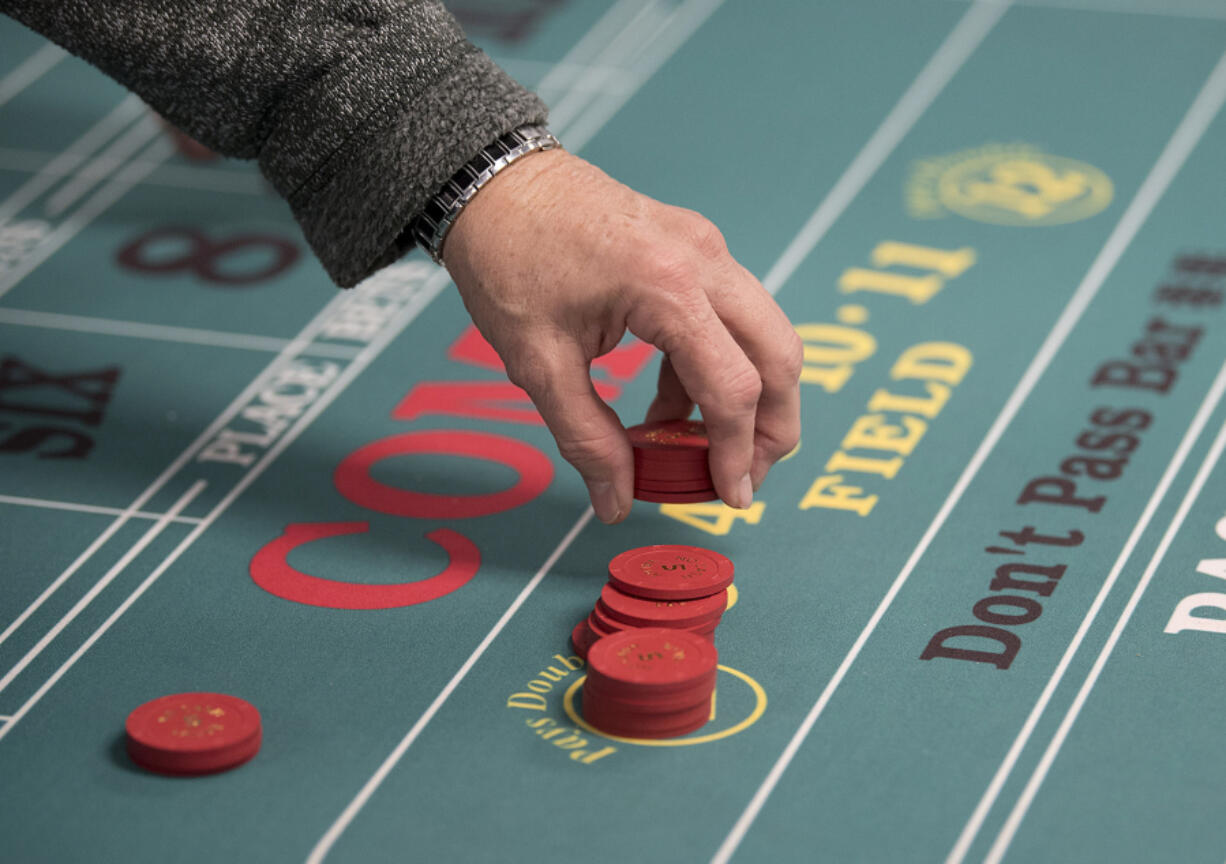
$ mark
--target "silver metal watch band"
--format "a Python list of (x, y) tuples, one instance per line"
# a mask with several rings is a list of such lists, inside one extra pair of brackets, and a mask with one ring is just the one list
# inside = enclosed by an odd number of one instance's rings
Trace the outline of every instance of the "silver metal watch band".
[(437, 264), (442, 264), (442, 248), (450, 229), (464, 207), (489, 180), (512, 163), (531, 152), (559, 148), (560, 144), (544, 125), (526, 125), (500, 136), (496, 141), (484, 148), (458, 171), (426, 205), (410, 226), (411, 234)]

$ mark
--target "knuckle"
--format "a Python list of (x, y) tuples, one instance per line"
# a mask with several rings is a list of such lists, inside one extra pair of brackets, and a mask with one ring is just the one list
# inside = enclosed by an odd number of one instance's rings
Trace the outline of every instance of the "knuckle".
[(646, 282), (658, 288), (665, 288), (674, 292), (687, 291), (691, 285), (693, 270), (692, 264), (687, 255), (676, 248), (666, 245), (657, 245), (646, 249), (641, 259), (642, 277)]
[(787, 424), (786, 428), (782, 430), (759, 430), (760, 446), (772, 459), (776, 461), (794, 449), (800, 441), (800, 429), (799, 422)]
[(547, 357), (540, 352), (528, 349), (515, 352), (505, 363), (507, 376), (511, 383), (524, 390), (535, 398), (547, 392), (553, 376), (552, 364)]
[(755, 369), (750, 366), (743, 366), (729, 373), (724, 382), (723, 389), (724, 401), (730, 410), (736, 413), (743, 413), (751, 411), (757, 406), (763, 387), (762, 382)]
[(800, 379), (804, 366), (804, 342), (795, 330), (789, 329), (789, 336), (782, 347), (781, 356), (779, 366), (781, 375), (784, 376), (788, 385), (793, 385)]
[(580, 469), (606, 463), (614, 459), (618, 451), (618, 442), (607, 435), (588, 435), (581, 433), (567, 433), (556, 436), (556, 442), (561, 456), (569, 463)]
[(687, 211), (684, 224), (687, 237), (697, 251), (705, 257), (710, 258), (723, 258), (727, 253), (727, 245), (724, 236), (715, 224), (708, 219), (695, 212)]
[(706, 353), (706, 340), (700, 329), (704, 316), (697, 303), (681, 298), (665, 304), (658, 315), (655, 344), (667, 356), (688, 360), (692, 363), (699, 362)]
[(667, 352), (675, 348), (692, 336), (710, 315), (710, 301), (706, 293), (694, 279), (687, 264), (675, 257), (656, 261), (648, 264), (649, 269), (631, 310), (631, 329), (641, 336), (650, 339)]

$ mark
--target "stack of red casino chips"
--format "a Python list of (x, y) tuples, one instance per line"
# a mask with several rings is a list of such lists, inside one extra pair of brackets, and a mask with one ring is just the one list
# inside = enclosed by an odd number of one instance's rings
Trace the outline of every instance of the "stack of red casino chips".
[(688, 631), (712, 640), (728, 602), (728, 588), (733, 582), (734, 566), (728, 558), (710, 550), (687, 545), (657, 545), (631, 549), (616, 556), (609, 564), (610, 581), (604, 586), (592, 612), (573, 629), (572, 641), (577, 652), (583, 658), (598, 639), (635, 628), (668, 628)]
[(705, 637), (688, 631), (669, 628), (643, 628), (626, 630), (598, 640), (588, 653), (588, 673), (582, 691), (582, 714), (587, 723), (605, 733), (630, 738), (665, 738), (681, 736), (701, 728), (710, 718), (717, 673), (718, 655), (714, 645)]
[(631, 427), (627, 430), (633, 447), (635, 467), (634, 497), (640, 500), (659, 503), (692, 503), (717, 500), (719, 496), (715, 491), (708, 464), (708, 440), (704, 424), (696, 421), (674, 420)]

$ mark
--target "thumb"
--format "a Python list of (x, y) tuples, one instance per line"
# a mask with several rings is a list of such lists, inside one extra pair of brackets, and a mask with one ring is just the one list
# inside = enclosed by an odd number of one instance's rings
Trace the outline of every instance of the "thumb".
[(600, 398), (593, 385), (587, 360), (576, 345), (557, 345), (558, 352), (548, 361), (534, 363), (534, 372), (519, 383), (528, 393), (555, 439), (561, 455), (579, 472), (587, 486), (595, 514), (606, 524), (618, 523), (629, 514), (633, 498), (633, 451), (625, 430), (613, 409)]

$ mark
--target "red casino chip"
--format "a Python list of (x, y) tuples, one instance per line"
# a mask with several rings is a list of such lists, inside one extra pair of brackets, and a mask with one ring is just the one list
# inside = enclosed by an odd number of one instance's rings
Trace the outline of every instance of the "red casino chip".
[(666, 450), (682, 452), (702, 452), (708, 449), (709, 443), (704, 423), (685, 419), (660, 422), (640, 424), (627, 429), (632, 446), (642, 450)]
[(705, 463), (687, 467), (652, 465), (635, 460), (635, 485), (656, 484), (673, 484), (682, 483), (689, 484), (692, 489), (711, 487), (713, 482), (709, 469)]
[(705, 637), (713, 640), (713, 639), (719, 623), (709, 625), (687, 628), (688, 631)]
[(694, 492), (660, 492), (635, 487), (634, 495), (635, 499), (650, 503), (680, 504), (708, 502), (718, 500), (720, 495), (713, 489)]
[(614, 629), (606, 629), (595, 616), (595, 609), (585, 620), (585, 624), (594, 636), (593, 641), (604, 637), (618, 631)]
[(652, 696), (630, 696), (622, 694), (609, 694), (600, 689), (600, 685), (593, 683), (590, 677), (584, 681), (583, 691), (584, 709), (590, 702), (600, 708), (605, 708), (616, 713), (631, 714), (660, 714), (688, 710), (700, 704), (710, 706), (714, 689), (714, 682), (706, 680), (700, 681), (697, 686), (685, 690)]
[(607, 734), (629, 739), (663, 739), (680, 737), (699, 730), (708, 722), (709, 717), (696, 712), (694, 719), (679, 726), (668, 728), (644, 728), (635, 724), (627, 724), (623, 721), (598, 719), (594, 721), (589, 720), (592, 726)]
[(572, 645), (581, 659), (586, 659), (587, 654), (592, 644), (597, 637), (592, 632), (589, 627), (586, 619), (579, 622), (572, 630), (571, 639)]
[(713, 687), (717, 672), (718, 654), (713, 643), (705, 637), (683, 630), (664, 628), (643, 628), (626, 630), (604, 637), (591, 647), (588, 654), (588, 681), (597, 689), (611, 696), (624, 696), (628, 698), (653, 698), (659, 694), (683, 692), (707, 682)]
[(229, 695), (203, 692), (168, 695), (146, 702), (131, 712), (126, 721), (127, 751), (135, 763), (151, 771), (173, 775), (199, 775), (227, 770), (248, 762), (259, 750), (262, 738), (261, 718), (256, 708), (246, 701)]
[(704, 425), (699, 421), (674, 420), (635, 426), (627, 430), (633, 447), (635, 471), (634, 498), (656, 503), (696, 503), (717, 500), (708, 464), (708, 441)]
[(700, 476), (708, 472), (708, 456), (706, 451), (682, 454), (663, 450), (652, 451), (633, 450), (635, 468), (664, 476)]
[(636, 477), (635, 482), (635, 490), (656, 493), (691, 493), (704, 492), (714, 494), (714, 490), (710, 478), (695, 480), (661, 480), (655, 479), (649, 480)]
[(630, 625), (615, 619), (609, 616), (603, 611), (599, 601), (591, 613), (591, 620), (607, 634), (623, 631), (634, 625)]
[(734, 569), (732, 562), (723, 555), (700, 547), (680, 545), (657, 545), (631, 549), (616, 556), (609, 564), (610, 581), (618, 590), (636, 597), (655, 600), (686, 600), (709, 596), (725, 589), (733, 583)]
[(702, 703), (677, 711), (657, 713), (629, 713), (589, 699), (585, 693), (582, 705), (585, 719), (606, 731), (626, 735), (645, 735), (652, 732), (671, 732), (679, 727), (687, 727), (696, 720), (700, 726), (709, 719), (711, 710), (709, 699)]
[(671, 627), (687, 629), (718, 623), (727, 606), (728, 599), (727, 590), (723, 589), (708, 596), (687, 600), (648, 600), (625, 593), (610, 583), (602, 588), (601, 595), (596, 607), (605, 617), (630, 627)]
[(711, 708), (709, 700), (687, 709), (657, 714), (628, 713), (597, 701), (590, 700), (585, 692), (583, 702), (583, 714), (588, 723), (605, 733), (632, 738), (664, 738), (677, 737), (699, 729), (709, 721)]

